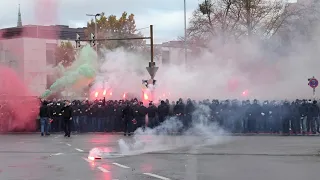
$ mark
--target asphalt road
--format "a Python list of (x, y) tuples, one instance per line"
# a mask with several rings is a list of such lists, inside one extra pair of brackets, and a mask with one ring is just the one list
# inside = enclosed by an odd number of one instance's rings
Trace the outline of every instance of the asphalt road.
[[(320, 136), (310, 137), (255, 136), (224, 137), (213, 144), (204, 146), (195, 146), (195, 141), (187, 142), (193, 137), (167, 137), (149, 147), (152, 152), (118, 158), (111, 156), (105, 159), (92, 161), (87, 159), (88, 153), (93, 147), (102, 147), (118, 153), (118, 140), (123, 137), (119, 135), (101, 134), (89, 134), (75, 135), (70, 138), (65, 138), (61, 135), (52, 135), (48, 137), (41, 137), (37, 134), (30, 134), (26, 135), (0, 135), (0, 180), (7, 180), (87, 180), (116, 180), (170, 180), (230, 180), (234, 179), (239, 180), (257, 179), (261, 180), (282, 179), (298, 180), (305, 179), (319, 179), (320, 161)], [(154, 151), (158, 147), (164, 147), (167, 143), (171, 148), (176, 144), (184, 145), (179, 148), (163, 151)], [(126, 137), (124, 141), (132, 141), (132, 137)], [(147, 142), (154, 140), (149, 137)]]

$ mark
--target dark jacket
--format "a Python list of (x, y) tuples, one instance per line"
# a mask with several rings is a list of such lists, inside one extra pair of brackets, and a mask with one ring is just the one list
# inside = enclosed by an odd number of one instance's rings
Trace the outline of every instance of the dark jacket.
[(132, 120), (134, 117), (134, 111), (132, 107), (128, 105), (126, 106), (125, 106), (122, 112), (122, 118), (124, 118), (126, 120)]
[(39, 114), (40, 118), (46, 118), (50, 117), (49, 110), (49, 109), (47, 105), (42, 105), (40, 108)]
[(62, 116), (64, 120), (69, 120), (72, 116), (72, 111), (73, 111), (71, 107), (72, 106), (66, 106), (62, 108)]

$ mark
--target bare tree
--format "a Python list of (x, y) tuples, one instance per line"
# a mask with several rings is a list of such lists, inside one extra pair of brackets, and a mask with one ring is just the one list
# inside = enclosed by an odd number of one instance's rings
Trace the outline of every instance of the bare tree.
[(194, 12), (190, 22), (190, 26), (188, 30), (189, 39), (210, 39), (213, 37), (218, 38), (225, 42), (228, 40), (237, 40), (246, 37), (256, 36), (262, 38), (269, 38), (274, 35), (283, 24), (287, 18), (295, 14), (296, 12), (286, 10), (286, 3), (282, 0), (213, 0), (204, 0)]
[(235, 0), (222, 0), (218, 1), (206, 0), (199, 4), (198, 8), (193, 14), (193, 16), (190, 22), (190, 26), (188, 30), (189, 37), (192, 39), (202, 40), (203, 39), (208, 39), (211, 37), (221, 37), (221, 40), (224, 41), (227, 39), (229, 33), (236, 32), (237, 27), (238, 29), (237, 23), (240, 19), (240, 7), (235, 2)]
[(300, 42), (304, 40), (309, 41), (312, 37), (314, 34), (313, 30), (314, 32), (320, 25), (320, 4), (319, 0), (314, 2), (310, 4), (308, 4), (296, 3), (286, 7), (287, 14), (292, 15), (288, 18), (283, 21), (283, 25), (280, 27), (276, 33), (278, 37), (279, 37), (287, 43), (297, 39), (298, 37)]

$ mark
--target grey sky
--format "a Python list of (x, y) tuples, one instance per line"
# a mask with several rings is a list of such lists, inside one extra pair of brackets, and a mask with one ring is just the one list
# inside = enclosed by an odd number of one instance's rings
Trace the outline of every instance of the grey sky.
[[(52, 1), (52, 0), (5, 0), (0, 2), (0, 28), (6, 27), (15, 26), (17, 21), (18, 4), (21, 4), (22, 21), (24, 25), (29, 24), (64, 24), (72, 26), (70, 27), (85, 26), (89, 18), (85, 14), (89, 13), (94, 14), (100, 12), (104, 12), (108, 15), (113, 14), (119, 16), (124, 11), (135, 14), (136, 22), (138, 28), (143, 28), (153, 24), (155, 28), (155, 39), (156, 43), (177, 39), (178, 36), (182, 36), (184, 32), (183, 9), (183, 0), (54, 0), (53, 2), (57, 1), (57, 8), (51, 5), (49, 6), (47, 2)], [(193, 10), (197, 8), (197, 4), (200, 0), (187, 0), (187, 13), (189, 18)], [(142, 33), (148, 35), (148, 29), (142, 31)], [(52, 19), (49, 23), (47, 19)], [(51, 12), (57, 9), (57, 12)]]

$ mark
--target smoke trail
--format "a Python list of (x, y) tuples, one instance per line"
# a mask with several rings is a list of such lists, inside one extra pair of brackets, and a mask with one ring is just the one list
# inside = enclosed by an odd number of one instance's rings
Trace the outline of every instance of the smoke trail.
[(36, 118), (38, 114), (38, 110), (39, 102), (34, 93), (30, 92), (25, 84), (21, 81), (16, 73), (11, 69), (0, 65), (0, 124), (6, 127), (2, 126), (0, 131), (5, 132), (16, 130), (21, 131), (34, 131), (36, 128)]
[[(182, 130), (184, 126), (180, 119), (176, 117), (169, 118), (160, 125), (152, 129), (148, 128), (144, 131), (140, 128), (136, 130), (132, 140), (119, 139), (119, 149), (122, 155), (133, 155), (159, 151), (172, 150), (182, 148), (194, 147), (198, 146), (213, 145), (226, 142), (229, 138), (226, 131), (219, 127), (216, 123), (211, 121), (210, 118), (211, 111), (209, 107), (205, 105), (198, 105), (195, 112), (192, 115), (192, 122), (190, 127), (186, 129)], [(172, 135), (178, 132), (181, 132), (181, 135)]]
[(79, 55), (76, 59), (71, 66), (64, 70), (60, 67), (60, 71), (64, 71), (62, 77), (58, 79), (51, 85), (49, 89), (44, 92), (42, 96), (44, 98), (49, 96), (53, 93), (60, 91), (65, 88), (69, 88), (71, 87), (76, 88), (81, 90), (89, 85), (93, 80), (96, 77), (97, 63), (98, 62), (96, 52), (88, 45), (87, 45), (80, 50)]
[(121, 98), (123, 93), (129, 93), (137, 97), (139, 97), (141, 93), (141, 80), (147, 77), (146, 70), (145, 68), (148, 62), (148, 61), (142, 54), (130, 52), (125, 52), (124, 48), (119, 48), (113, 51), (104, 50), (105, 52), (102, 66), (101, 67), (101, 72), (103, 72), (99, 79), (96, 79), (94, 86), (99, 86), (99, 84), (104, 83), (101, 81), (105, 80), (108, 82), (108, 86), (110, 86), (115, 94), (111, 97), (114, 99), (118, 99)]

